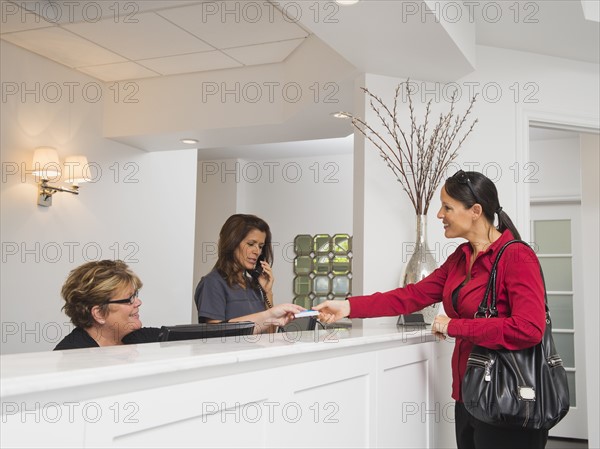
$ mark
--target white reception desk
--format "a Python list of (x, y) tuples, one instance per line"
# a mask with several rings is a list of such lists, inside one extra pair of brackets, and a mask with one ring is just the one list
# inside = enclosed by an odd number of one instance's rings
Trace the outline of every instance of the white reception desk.
[(1, 447), (399, 447), (422, 448), (455, 447), (453, 422), (454, 403), (450, 396), (451, 383), (450, 360), (453, 342), (435, 340), (427, 330), (401, 330), (393, 326), (383, 325), (375, 329), (339, 329), (299, 334), (274, 334), (234, 338), (162, 343), (1, 356)]

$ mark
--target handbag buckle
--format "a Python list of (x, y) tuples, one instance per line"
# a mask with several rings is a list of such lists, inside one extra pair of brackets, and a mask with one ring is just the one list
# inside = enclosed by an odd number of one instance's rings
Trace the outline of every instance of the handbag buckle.
[(518, 395), (519, 399), (527, 401), (535, 401), (536, 397), (535, 396), (535, 390), (533, 387), (525, 386), (518, 386)]

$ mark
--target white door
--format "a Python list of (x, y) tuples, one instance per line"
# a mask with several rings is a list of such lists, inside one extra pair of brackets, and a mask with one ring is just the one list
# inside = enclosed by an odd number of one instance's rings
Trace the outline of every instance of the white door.
[(582, 265), (581, 205), (576, 202), (567, 204), (548, 201), (531, 203), (531, 234), (533, 243), (544, 272), (548, 297), (548, 302), (552, 320), (554, 341), (565, 366), (568, 375), (571, 406), (570, 411), (564, 419), (549, 432), (551, 436), (582, 439), (588, 439), (585, 367), (584, 299), (581, 286), (583, 282)]

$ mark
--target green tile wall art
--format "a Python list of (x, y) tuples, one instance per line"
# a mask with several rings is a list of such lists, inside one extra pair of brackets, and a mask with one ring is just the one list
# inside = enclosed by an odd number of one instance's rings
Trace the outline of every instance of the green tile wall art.
[(336, 234), (332, 236), (327, 234), (310, 235), (302, 234), (295, 237), (294, 242), (295, 259), (293, 264), (295, 277), (293, 283), (294, 303), (306, 308), (310, 308), (328, 299), (344, 299), (351, 295), (352, 277), (352, 237), (347, 234)]

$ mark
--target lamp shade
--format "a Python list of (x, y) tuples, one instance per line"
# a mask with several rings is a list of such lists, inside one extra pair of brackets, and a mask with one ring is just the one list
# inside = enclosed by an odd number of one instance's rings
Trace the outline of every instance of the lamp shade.
[(66, 173), (65, 182), (67, 182), (76, 185), (84, 182), (88, 182), (89, 180), (85, 175), (88, 169), (88, 162), (86, 157), (82, 155), (76, 155), (72, 156), (65, 157), (65, 169)]
[(33, 168), (32, 172), (34, 175), (43, 179), (49, 179), (58, 177), (61, 173), (61, 168), (60, 163), (56, 149), (49, 147), (39, 147), (35, 149), (33, 159)]

